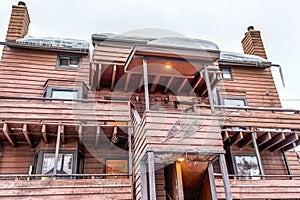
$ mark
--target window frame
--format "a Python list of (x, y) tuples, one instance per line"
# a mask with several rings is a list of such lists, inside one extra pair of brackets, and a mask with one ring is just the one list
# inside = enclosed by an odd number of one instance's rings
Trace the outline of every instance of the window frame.
[(248, 106), (248, 102), (246, 98), (234, 97), (223, 97), (222, 100), (222, 104), (225, 106), (234, 106), (232, 105), (227, 105), (225, 104), (225, 100), (242, 100), (244, 103), (243, 107), (244, 106)]
[[(36, 153), (37, 157), (36, 166), (34, 167), (35, 169), (35, 174), (42, 175), (43, 175), (42, 172), (43, 158), (45, 153), (53, 153), (55, 156), (55, 150), (40, 150)], [(78, 151), (65, 150), (61, 150), (60, 149), (59, 154), (73, 154), (72, 174), (76, 174), (78, 169)]]
[(126, 160), (127, 162), (127, 172), (122, 173), (124, 174), (128, 173), (129, 175), (129, 161), (128, 157), (107, 157), (103, 159), (104, 163), (103, 161), (103, 173), (106, 174), (106, 169), (107, 165), (106, 164), (107, 160)]
[[(259, 170), (259, 175), (261, 175), (261, 171), (259, 167), (259, 162), (257, 156), (253, 153), (254, 154), (250, 153), (233, 153), (235, 154), (231, 154), (231, 158), (233, 166), (234, 174), (238, 176), (239, 175), (238, 172), (236, 158), (234, 157), (239, 156), (239, 157), (248, 156), (255, 157), (257, 162), (258, 172)], [(260, 176), (250, 176), (252, 175), (249, 176), (237, 177), (237, 179), (242, 180), (260, 180), (263, 178)], [(247, 179), (248, 178), (250, 179)]]
[[(222, 79), (225, 80), (233, 80), (232, 68), (230, 67), (220, 67), (220, 69), (222, 73)], [(223, 69), (225, 69), (229, 71), (230, 77), (231, 78), (224, 78), (224, 74)]]
[[(77, 55), (67, 55), (61, 54), (63, 55), (57, 55), (57, 57), (56, 68), (59, 69), (75, 70), (80, 70), (81, 68), (81, 63), (82, 61), (81, 56)], [(76, 66), (71, 66), (70, 63), (71, 58), (78, 58), (78, 65)], [(61, 65), (60, 61), (61, 59), (62, 58), (68, 58), (68, 65)]]
[(52, 98), (53, 91), (61, 91), (72, 92), (76, 91), (77, 93), (77, 99), (74, 100), (86, 99), (87, 97), (88, 96), (84, 93), (82, 88), (72, 88), (56, 87), (51, 86), (47, 87), (47, 88), (44, 93), (44, 97), (48, 98)]

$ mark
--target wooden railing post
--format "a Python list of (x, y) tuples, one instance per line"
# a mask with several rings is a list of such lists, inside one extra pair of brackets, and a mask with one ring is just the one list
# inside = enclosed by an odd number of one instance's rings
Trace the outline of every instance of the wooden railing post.
[(214, 175), (213, 166), (211, 162), (209, 162), (208, 167), (208, 175), (210, 184), (211, 198), (213, 200), (217, 200), (217, 196), (216, 187), (214, 179)]
[(55, 157), (54, 162), (53, 175), (56, 175), (57, 171), (58, 160), (59, 152), (60, 145), (61, 131), (61, 125), (59, 125), (58, 128), (57, 133), (57, 137), (55, 151)]
[(148, 77), (147, 62), (146, 58), (143, 58), (143, 67), (144, 83), (145, 99), (146, 112), (147, 111), (151, 110), (150, 109), (149, 91), (148, 84)]
[(231, 200), (233, 199), (232, 196), (230, 184), (227, 168), (226, 162), (224, 154), (220, 154), (219, 158), (219, 162), (221, 170), (222, 176), (225, 192), (226, 200)]
[[(253, 144), (255, 151), (256, 156), (257, 158), (260, 171), (261, 175), (263, 176), (265, 175), (261, 159), (258, 147), (254, 133), (255, 132), (251, 132), (251, 135)], [(264, 179), (264, 177), (261, 178)]]
[(142, 160), (140, 163), (140, 174), (141, 178), (140, 176), (141, 182), (141, 196), (142, 200), (147, 200), (148, 198), (148, 194), (147, 173), (147, 167), (146, 163)]
[(211, 87), (211, 85), (209, 77), (207, 68), (207, 64), (204, 64), (204, 77), (207, 88), (207, 89), (209, 100), (210, 105), (211, 109), (211, 113), (214, 114), (215, 114), (215, 108), (213, 98)]
[(154, 158), (154, 154), (153, 152), (149, 152), (147, 153), (148, 157), (148, 171), (149, 177), (148, 175), (149, 181), (149, 186), (150, 200), (156, 200), (156, 195), (155, 178), (155, 169)]

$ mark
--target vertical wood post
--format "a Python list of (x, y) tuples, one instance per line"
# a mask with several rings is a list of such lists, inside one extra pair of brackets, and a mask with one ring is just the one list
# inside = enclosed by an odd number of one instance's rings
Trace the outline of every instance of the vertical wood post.
[(143, 58), (143, 67), (144, 83), (144, 87), (145, 97), (145, 101), (146, 111), (149, 111), (150, 109), (149, 91), (148, 84), (148, 75), (147, 66), (147, 62), (146, 58)]
[(57, 171), (58, 159), (60, 144), (61, 132), (61, 125), (58, 126), (57, 137), (55, 151), (54, 167), (53, 171), (53, 175), (56, 175)]
[(284, 161), (288, 174), (288, 175), (292, 175), (290, 167), (287, 159), (286, 154), (284, 149), (281, 149), (282, 154), (284, 159)]
[(140, 162), (140, 166), (141, 178), (140, 176), (141, 182), (141, 196), (142, 200), (147, 200), (148, 198), (148, 191), (147, 187), (148, 189), (147, 178), (147, 167), (145, 162), (143, 161)]
[(129, 156), (128, 160), (129, 164), (129, 173), (131, 176), (132, 172), (133, 163), (132, 154), (132, 141), (131, 139), (133, 130), (132, 123), (130, 122), (127, 124), (129, 125), (128, 132), (128, 148)]
[[(255, 132), (251, 132), (252, 140), (255, 151), (255, 153), (257, 158), (260, 171), (261, 175), (265, 175), (261, 159), (258, 147), (254, 133)], [(264, 180), (264, 177), (263, 178)]]
[(149, 186), (150, 200), (156, 200), (156, 195), (155, 178), (155, 171), (154, 158), (154, 154), (155, 153), (151, 152), (146, 153), (148, 154), (148, 168), (149, 178), (148, 176), (149, 180)]
[(178, 192), (178, 200), (184, 200), (184, 194), (183, 187), (182, 174), (181, 163), (177, 161), (176, 164), (176, 168), (177, 182), (178, 186), (177, 184), (178, 188), (177, 186)]
[(217, 200), (217, 196), (216, 187), (214, 179), (214, 175), (213, 166), (211, 162), (209, 162), (208, 167), (208, 175), (210, 184), (211, 198), (213, 200)]
[(204, 77), (207, 88), (209, 100), (210, 105), (211, 109), (211, 113), (214, 114), (215, 114), (215, 110), (213, 98), (211, 87), (210, 81), (207, 68), (207, 64), (204, 64)]
[(230, 185), (229, 176), (228, 178), (228, 173), (227, 169), (226, 162), (224, 154), (220, 154), (219, 160), (222, 176), (225, 192), (226, 200), (232, 200), (232, 195)]

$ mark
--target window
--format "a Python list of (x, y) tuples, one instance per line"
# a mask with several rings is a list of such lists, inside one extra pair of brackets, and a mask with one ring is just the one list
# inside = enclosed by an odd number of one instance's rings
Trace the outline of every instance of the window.
[(79, 56), (65, 56), (59, 55), (57, 61), (57, 68), (72, 69), (80, 69), (81, 59)]
[[(58, 159), (56, 171), (56, 174), (76, 174), (77, 172), (77, 158), (78, 154), (77, 151), (61, 151), (58, 155)], [(35, 164), (34, 168), (36, 174), (48, 175), (52, 175), (54, 172), (55, 152), (53, 151), (48, 151), (42, 150), (37, 154), (36, 155), (35, 160)], [(66, 178), (70, 178), (68, 177), (56, 177), (62, 179)], [(47, 179), (50, 177), (42, 177), (42, 179)]]
[[(128, 160), (126, 159), (121, 159), (123, 158), (117, 159), (113, 159), (113, 158), (111, 159), (106, 159), (105, 162), (105, 173), (108, 174), (127, 174), (128, 172)], [(107, 178), (128, 178), (125, 176), (110, 176)]]
[[(82, 88), (62, 88), (52, 87), (48, 87), (45, 92), (44, 97), (58, 99), (71, 99), (69, 100), (76, 99), (86, 99), (87, 97), (87, 95), (86, 94), (82, 92)], [(65, 101), (68, 102), (73, 102), (71, 101)]]
[(78, 91), (74, 90), (61, 90), (53, 89), (52, 92), (51, 96), (52, 98), (63, 99), (77, 99), (78, 97)]
[[(73, 166), (73, 154), (71, 153), (68, 153), (64, 154), (60, 154), (58, 155), (57, 174), (72, 174)], [(43, 156), (43, 161), (41, 170), (41, 174), (53, 174), (54, 166), (55, 154), (53, 153), (44, 153)]]
[(258, 180), (262, 178), (256, 176), (252, 177), (254, 175), (260, 175), (260, 171), (258, 165), (257, 157), (254, 155), (235, 155), (234, 157), (236, 173), (237, 175), (241, 175), (243, 176), (238, 178), (247, 180), (251, 179), (252, 180)]
[(247, 99), (241, 98), (225, 98), (223, 99), (224, 105), (229, 106), (245, 106), (247, 105), (246, 100)]
[(223, 79), (232, 79), (232, 75), (231, 70), (230, 68), (220, 68), (223, 74)]

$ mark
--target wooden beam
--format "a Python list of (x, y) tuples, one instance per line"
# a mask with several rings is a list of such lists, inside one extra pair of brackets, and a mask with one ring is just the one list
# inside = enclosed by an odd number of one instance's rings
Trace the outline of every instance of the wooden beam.
[(258, 137), (257, 141), (257, 145), (260, 146), (269, 140), (272, 139), (272, 136), (270, 132), (268, 132), (262, 135), (263, 136)]
[(177, 161), (176, 163), (175, 161), (176, 170), (177, 184), (178, 196), (178, 200), (184, 200), (183, 182), (182, 176), (181, 163)]
[(113, 91), (115, 83), (117, 69), (117, 65), (114, 65), (113, 67), (112, 78), (111, 82), (111, 86), (110, 90)]
[(139, 94), (142, 90), (142, 88), (144, 80), (142, 74), (141, 77), (138, 87), (139, 86), (137, 91)]
[(147, 153), (148, 157), (148, 174), (149, 186), (150, 200), (156, 200), (156, 192), (155, 175), (155, 169), (154, 158), (154, 154), (153, 152), (149, 152)]
[(229, 140), (230, 137), (229, 136), (228, 131), (222, 131), (221, 135), (222, 133), (222, 139), (224, 143), (225, 141)]
[(220, 154), (219, 161), (219, 163), (221, 171), (223, 182), (225, 192), (226, 200), (231, 200), (233, 199), (232, 196), (230, 183), (228, 175), (227, 167), (225, 158), (224, 154)]
[(126, 78), (125, 87), (124, 88), (124, 92), (127, 92), (129, 83), (130, 81), (131, 74), (129, 73), (127, 73)]
[(13, 147), (17, 147), (17, 142), (15, 138), (11, 133), (11, 131), (7, 123), (5, 123), (3, 124), (3, 128), (2, 130), (5, 136), (10, 143)]
[(60, 125), (61, 129), (60, 127), (60, 134), (61, 132), (60, 136), (61, 134), (61, 140), (62, 144), (65, 144), (66, 141), (65, 140), (64, 127), (64, 125)]
[(266, 150), (277, 144), (285, 139), (285, 135), (282, 133), (277, 134), (276, 136), (272, 137), (273, 138), (269, 140), (258, 148), (260, 149), (258, 150), (262, 151)]
[(99, 146), (100, 137), (101, 131), (101, 127), (99, 126), (97, 126), (96, 134), (95, 143), (95, 148), (97, 149)]
[(82, 146), (83, 142), (83, 126), (81, 125), (79, 125), (78, 130), (78, 134), (79, 140), (78, 141), (80, 146)]
[(240, 131), (238, 132), (232, 136), (229, 140), (230, 141), (226, 141), (224, 144), (225, 149), (226, 148), (230, 147), (230, 146), (235, 144), (239, 142), (239, 141), (243, 139), (243, 133)]
[(97, 64), (96, 68), (97, 76), (97, 85), (96, 90), (100, 90), (102, 72), (102, 64)]
[(42, 135), (44, 143), (48, 144), (49, 143), (48, 140), (47, 134), (46, 130), (47, 132), (46, 126), (44, 123), (42, 126)]
[(179, 94), (183, 88), (186, 83), (188, 79), (186, 78), (184, 78), (184, 79), (179, 87), (177, 91), (177, 94)]
[(192, 89), (189, 94), (189, 96), (193, 95), (194, 92), (195, 94), (195, 89), (197, 88), (200, 83), (202, 83), (203, 85), (204, 81), (204, 80), (202, 76), (200, 76), (196, 83), (194, 85)]
[(150, 93), (154, 93), (157, 85), (159, 81), (160, 77), (159, 75), (156, 75), (152, 83), (152, 85), (150, 89)]
[[(242, 148), (242, 147), (247, 145), (251, 143), (252, 141), (252, 133), (250, 133), (242, 139), (239, 143), (240, 148)], [(257, 138), (257, 133), (255, 132), (253, 132), (255, 137), (256, 140)]]
[(170, 77), (170, 78), (167, 84), (166, 85), (163, 93), (166, 94), (167, 93), (174, 78), (175, 77)]
[(273, 152), (281, 149), (289, 145), (290, 144), (291, 144), (299, 139), (297, 134), (296, 133), (292, 133), (292, 134), (286, 137), (286, 139), (278, 143), (272, 147), (271, 146), (271, 150), (270, 148), (271, 152)]
[(33, 143), (31, 138), (29, 134), (28, 127), (28, 126), (29, 125), (25, 124), (24, 123), (22, 131), (25, 138), (27, 142), (31, 148), (33, 147)]
[(133, 163), (132, 148), (132, 141), (133, 127), (130, 126), (132, 125), (130, 121), (129, 120), (128, 125), (131, 127), (128, 127), (128, 136), (127, 140), (128, 146), (128, 157), (129, 167), (128, 167), (129, 169), (128, 170), (130, 175), (132, 175), (133, 169)]

